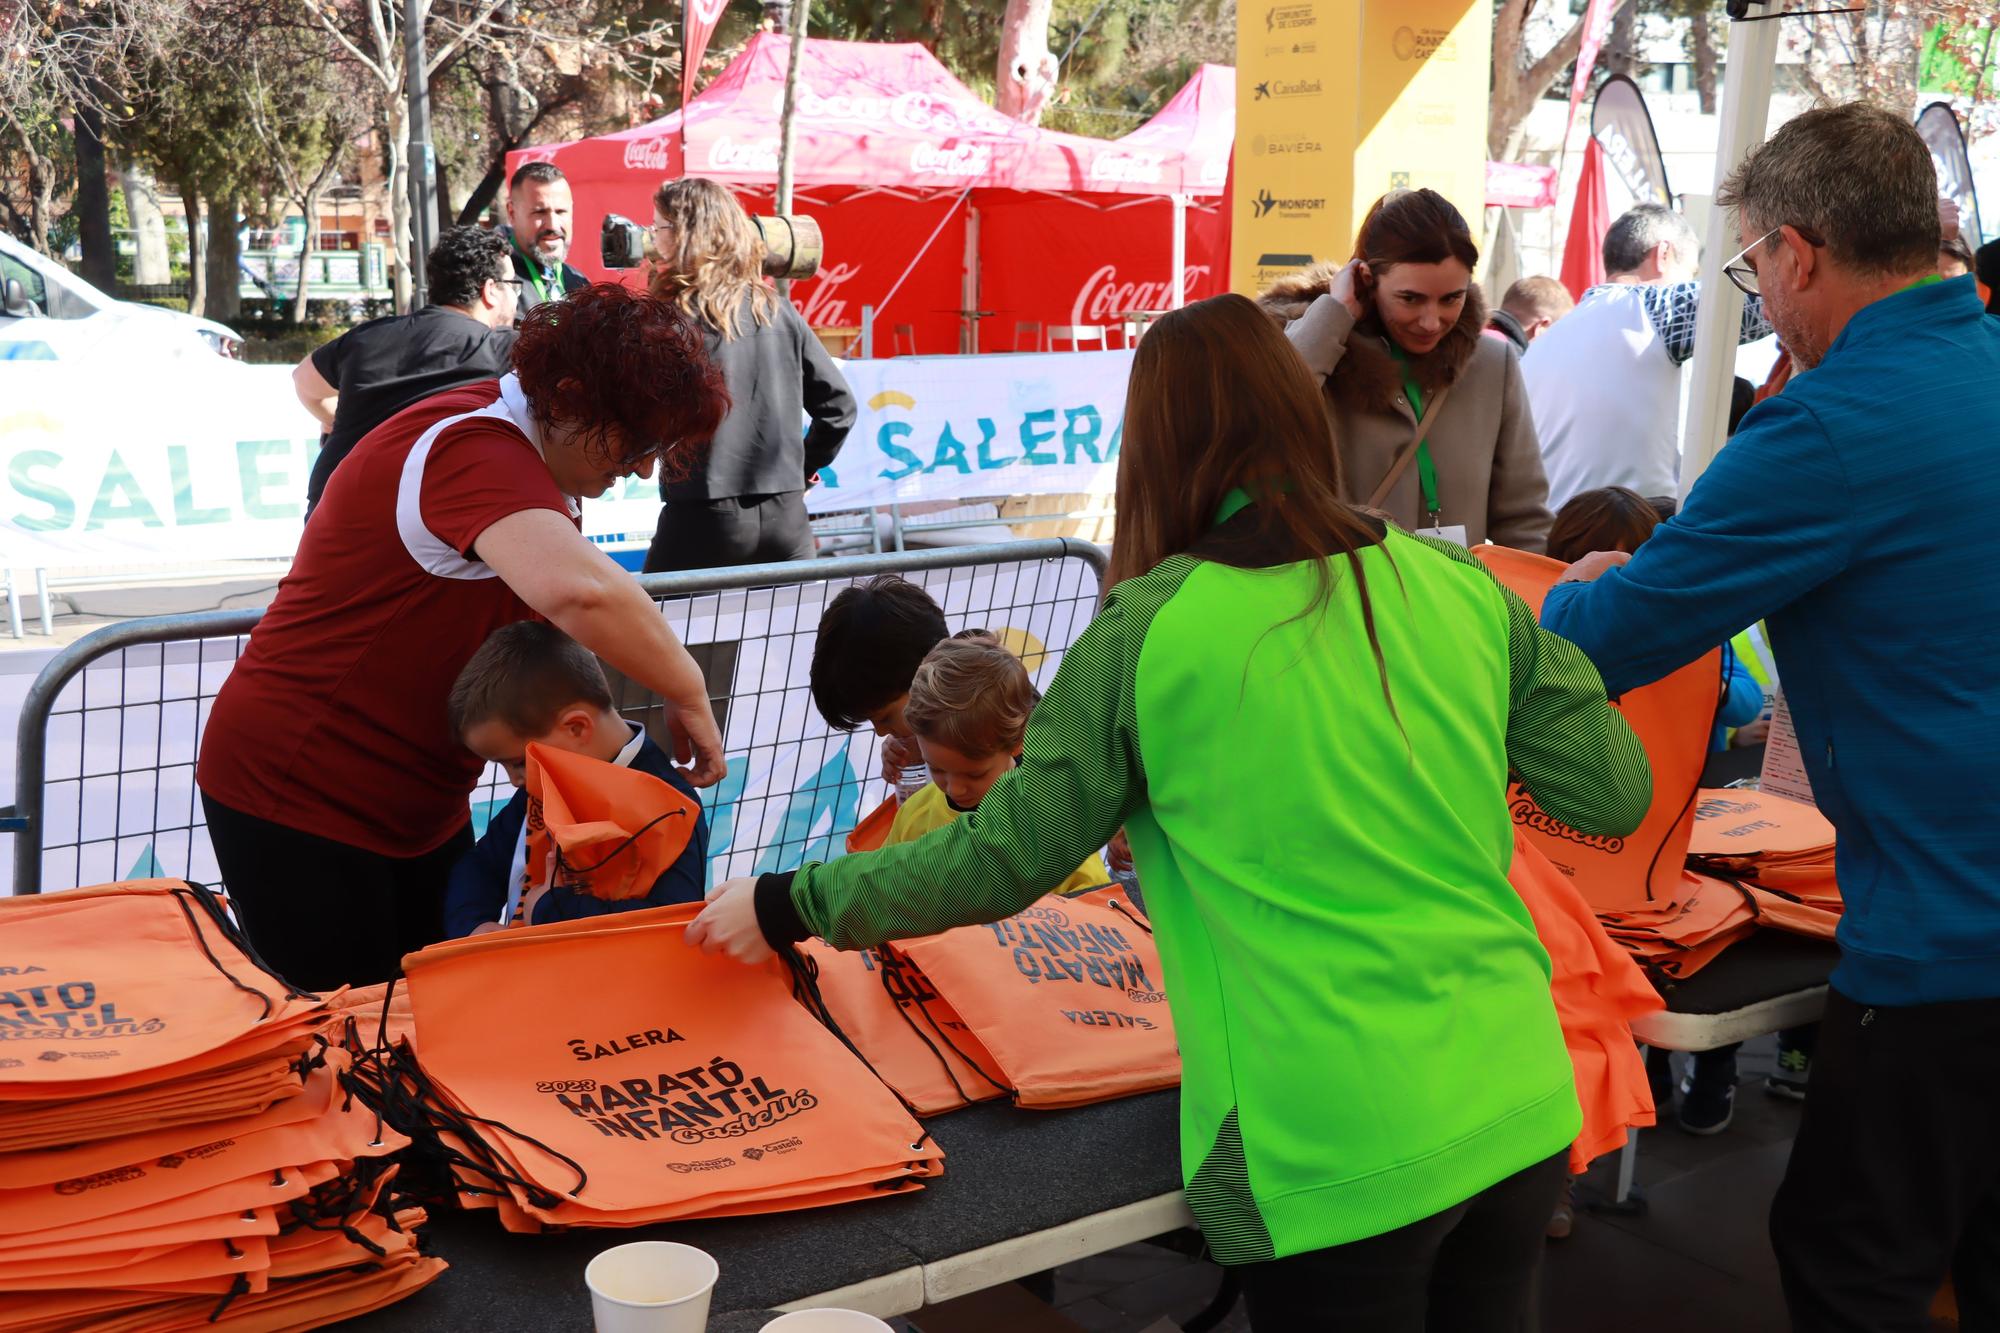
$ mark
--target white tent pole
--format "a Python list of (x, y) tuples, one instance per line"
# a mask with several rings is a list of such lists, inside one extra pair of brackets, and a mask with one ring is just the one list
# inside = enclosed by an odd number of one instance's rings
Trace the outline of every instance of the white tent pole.
[[(1743, 298), (1721, 271), (1724, 263), (1741, 248), (1732, 211), (1715, 207), (1710, 214), (1701, 267), (1702, 294), (1698, 312), (1694, 352), (1690, 364), (1689, 404), (1682, 437), (1681, 494), (1684, 499), (1724, 441), (1731, 398)], [(1718, 193), (1722, 181), (1765, 136), (1779, 39), (1778, 0), (1750, 0), (1748, 19), (1730, 22), (1714, 186)]]
[(1171, 288), (1171, 306), (1175, 309), (1181, 308), (1186, 303), (1185, 280), (1186, 256), (1186, 226), (1188, 199), (1185, 194), (1176, 193), (1171, 196), (1172, 215)]

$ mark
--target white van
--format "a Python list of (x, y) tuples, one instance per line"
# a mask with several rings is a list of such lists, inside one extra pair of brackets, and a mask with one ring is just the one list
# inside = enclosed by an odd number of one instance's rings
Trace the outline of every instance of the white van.
[(215, 355), (235, 361), (241, 352), (242, 339), (235, 331), (213, 320), (110, 297), (62, 265), (0, 231), (0, 321), (0, 360), (78, 360), (110, 355), (159, 359)]

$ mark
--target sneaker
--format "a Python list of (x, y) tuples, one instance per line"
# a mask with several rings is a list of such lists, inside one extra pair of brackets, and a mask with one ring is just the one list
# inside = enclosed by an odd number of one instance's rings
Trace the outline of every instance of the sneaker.
[(1781, 1047), (1778, 1053), (1778, 1071), (1764, 1079), (1764, 1088), (1769, 1095), (1802, 1102), (1806, 1096), (1811, 1060), (1805, 1049)]
[(1565, 1191), (1564, 1195), (1555, 1208), (1545, 1230), (1545, 1234), (1548, 1239), (1555, 1240), (1567, 1239), (1572, 1233), (1575, 1221), (1575, 1207), (1569, 1192)]
[(1683, 1131), (1700, 1136), (1716, 1135), (1726, 1130), (1733, 1120), (1734, 1083), (1717, 1080), (1702, 1083), (1688, 1077), (1681, 1084), (1681, 1102), (1676, 1121)]

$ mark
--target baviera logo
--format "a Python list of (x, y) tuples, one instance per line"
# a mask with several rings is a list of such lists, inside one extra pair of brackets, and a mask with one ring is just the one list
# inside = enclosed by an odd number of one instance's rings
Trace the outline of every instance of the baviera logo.
[(718, 138), (709, 148), (709, 165), (712, 169), (775, 172), (778, 168), (780, 141), (776, 136), (740, 143), (724, 135)]
[(671, 135), (659, 135), (649, 138), (629, 141), (624, 145), (622, 158), (624, 167), (630, 170), (662, 171), (670, 169)]
[(1122, 183), (1161, 183), (1165, 177), (1163, 156), (1158, 153), (1110, 151), (1100, 153), (1093, 159), (1088, 174), (1089, 180)]
[[(155, 1017), (140, 1019), (120, 1015), (114, 1002), (100, 1000), (94, 981), (72, 981), (53, 985), (43, 985), (0, 991), (0, 1041), (87, 1041), (150, 1035), (164, 1030), (165, 1020)], [(63, 1059), (63, 1052), (52, 1050), (41, 1053), (44, 1060)]]
[[(1072, 304), (1071, 321), (1072, 325), (1102, 325), (1116, 322), (1131, 312), (1168, 308), (1172, 298), (1172, 280), (1121, 282), (1116, 264), (1105, 264), (1085, 280)], [(1183, 270), (1183, 292), (1191, 298), (1198, 284), (1212, 272), (1209, 265), (1188, 265)]]
[(947, 147), (919, 144), (912, 149), (910, 167), (914, 174), (959, 177), (974, 177), (986, 174), (992, 164), (992, 150), (988, 145), (967, 143)]
[(1584, 834), (1540, 810), (1529, 798), (1521, 797), (1514, 800), (1510, 807), (1514, 823), (1529, 830), (1613, 855), (1621, 854), (1625, 845), (1623, 838)]

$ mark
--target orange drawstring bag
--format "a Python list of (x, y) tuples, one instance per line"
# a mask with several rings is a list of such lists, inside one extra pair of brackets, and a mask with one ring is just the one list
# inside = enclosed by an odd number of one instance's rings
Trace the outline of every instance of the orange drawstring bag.
[(207, 1240), (223, 1240), (252, 1235), (276, 1237), (280, 1229), (274, 1207), (266, 1207), (208, 1218), (185, 1224), (150, 1227), (58, 1241), (45, 1241), (39, 1236), (9, 1237), (29, 1243), (7, 1245), (0, 1257), (8, 1262), (24, 1262), (108, 1249), (137, 1249), (151, 1246), (183, 1244)]
[(890, 946), (843, 952), (815, 939), (799, 945), (800, 953), (817, 969), (815, 978), (821, 999), (839, 1029), (880, 1077), (920, 1116), (934, 1115), (1011, 1093), (1001, 1069), (958, 1014), (903, 951)]
[(1181, 1065), (1159, 957), (1148, 926), (1119, 892), (1065, 899), (1050, 895), (1005, 921), (956, 928), (938, 935), (900, 942), (895, 949), (912, 960), (969, 1027), (1014, 1090), (1018, 1105), (1041, 1108), (1074, 1106), (1179, 1085)]
[(1768, 858), (1823, 856), (1829, 861), (1836, 839), (1834, 827), (1814, 806), (1774, 794), (1737, 788), (1701, 789), (1697, 805), (1694, 834), (1689, 847), (1689, 857), (1720, 858), (1746, 871)]
[(253, 963), (213, 894), (181, 883), (162, 887), (123, 886), (124, 891), (0, 898), (0, 938), (7, 939), (13, 973), (0, 979), (0, 1099), (28, 1100), (110, 1092), (137, 1076), (156, 1082), (196, 1060), (232, 1049), (259, 1029), (320, 1007)]
[[(878, 1079), (792, 997), (792, 979), (779, 963), (751, 969), (688, 947), (684, 930), (700, 905), (688, 904), (492, 934), (432, 946), (404, 958), (422, 1072), (455, 1107), (471, 1113), (448, 1126), (463, 1139), (476, 1134), (514, 1165), (521, 1180), (506, 1182), (514, 1205), (546, 1225), (635, 1224), (653, 1217), (693, 1216), (743, 1200), (808, 1197), (816, 1184), (936, 1172), (942, 1153)], [(497, 1008), (492, 999), (516, 988), (521, 977), (534, 977), (536, 1004)]]
[[(1574, 880), (1587, 901), (1599, 912), (1666, 901), (1674, 895), (1693, 829), (1694, 801), (1722, 691), (1721, 655), (1719, 647), (1653, 684), (1627, 692), (1614, 704), (1643, 744), (1652, 770), (1653, 801), (1639, 829), (1627, 838), (1582, 834), (1543, 812), (1521, 784), (1510, 784), (1509, 799), (1514, 821), (1559, 871)], [(1484, 544), (1472, 551), (1501, 583), (1522, 598), (1539, 615), (1546, 593), (1566, 567), (1546, 557)]]
[(701, 806), (662, 779), (644, 772), (531, 742), (526, 749), (529, 802), (527, 861), (531, 878), (609, 902), (644, 898), (689, 845)]
[(1576, 888), (1517, 829), (1509, 879), (1527, 907), (1552, 965), (1551, 991), (1575, 1073), (1576, 1090), (1583, 1113), (1583, 1128), (1569, 1152), (1570, 1173), (1580, 1176), (1592, 1160), (1625, 1144), (1628, 1129), (1655, 1124), (1655, 1110), (1644, 1062), (1631, 1030), (1632, 1020), (1664, 1008), (1663, 1001), (1631, 956), (1609, 938)]
[(340, 1071), (346, 1067), (347, 1054), (335, 1047), (327, 1052), (326, 1062), (306, 1076), (302, 1094), (284, 1099), (253, 1115), (164, 1128), (58, 1149), (0, 1154), (0, 1192), (55, 1183), (191, 1150), (207, 1144), (324, 1116), (332, 1109)]
[(849, 854), (877, 850), (884, 845), (901, 805), (900, 797), (894, 794), (876, 807), (847, 835), (845, 846)]
[(113, 1219), (151, 1204), (191, 1195), (249, 1177), (270, 1177), (298, 1164), (388, 1155), (409, 1141), (356, 1104), (344, 1109), (332, 1105), (324, 1114), (295, 1124), (281, 1125), (153, 1159), (43, 1185), (0, 1191), (0, 1234), (15, 1235), (99, 1219)]
[(1674, 980), (1694, 975), (1725, 948), (1755, 929), (1755, 911), (1746, 894), (1733, 882), (1684, 871), (1675, 898), (1659, 905), (1598, 914), (1609, 936), (1632, 952), (1643, 964)]

